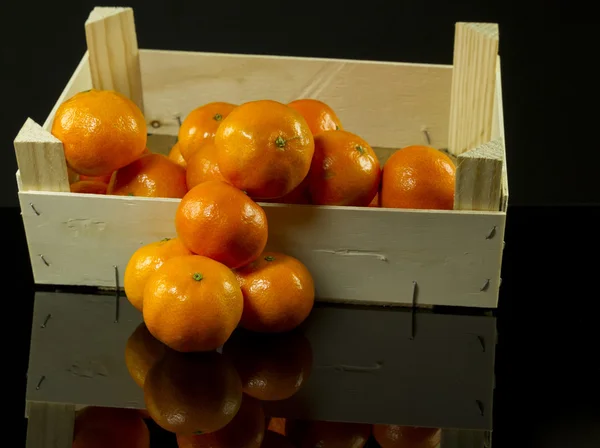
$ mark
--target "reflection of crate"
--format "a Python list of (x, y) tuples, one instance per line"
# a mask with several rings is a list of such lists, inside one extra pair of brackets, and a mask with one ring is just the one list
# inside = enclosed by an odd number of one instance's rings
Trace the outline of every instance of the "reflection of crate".
[(319, 98), (333, 106), (347, 129), (365, 138), (376, 149), (383, 163), (394, 149), (411, 144), (429, 143), (458, 157), (456, 211), (439, 211), (263, 204), (269, 220), (269, 249), (285, 252), (302, 260), (315, 277), (317, 297), (322, 300), (401, 304), (497, 307), (508, 191), (504, 155), (502, 105), (497, 47), (497, 25), (465, 23), (457, 24), (454, 66), (145, 50), (138, 50), (132, 10), (127, 8), (95, 8), (86, 24), (88, 50), (43, 126), (28, 119), (15, 141), (19, 170), (17, 177), (22, 212), (36, 284), (115, 286), (115, 270), (122, 286), (123, 272), (130, 255), (141, 245), (175, 234), (173, 216), (179, 200), (69, 194), (68, 172), (61, 143), (49, 133), (57, 105), (74, 94), (94, 87), (120, 90), (143, 108), (151, 134), (147, 143), (151, 150), (165, 152), (173, 143), (178, 130), (178, 120), (202, 103), (219, 100), (236, 103), (265, 98), (286, 102), (301, 97)]
[[(483, 312), (456, 315), (419, 310), (413, 314), (409, 309), (336, 305), (318, 305), (300, 330), (312, 354), (311, 368), (298, 392), (285, 400), (262, 402), (263, 408), (268, 415), (285, 418), (370, 423), (394, 424), (442, 428), (442, 448), (490, 448), (482, 443), (492, 430), (496, 328), (496, 318)], [(140, 313), (123, 297), (116, 301), (114, 296), (45, 292), (36, 292), (35, 299), (26, 397), (32, 437), (41, 428), (40, 421), (46, 421), (47, 437), (72, 437), (72, 423), (75, 410), (90, 405), (138, 409), (145, 409), (144, 392), (131, 377), (126, 366), (124, 353), (128, 339), (142, 321)], [(270, 368), (286, 370), (289, 359), (270, 360)], [(30, 448), (68, 448), (72, 445), (34, 445)], [(159, 443), (155, 445), (167, 448), (176, 446)], [(373, 448), (379, 446), (374, 442), (366, 446)], [(156, 440), (167, 437), (163, 432)], [(294, 354), (293, 343), (288, 350)]]

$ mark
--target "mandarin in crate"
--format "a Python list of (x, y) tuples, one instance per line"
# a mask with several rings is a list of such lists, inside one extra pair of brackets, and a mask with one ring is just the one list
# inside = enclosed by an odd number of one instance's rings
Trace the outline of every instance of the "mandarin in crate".
[(455, 177), (455, 165), (449, 157), (440, 151), (430, 147), (418, 145), (413, 145), (401, 149), (393, 153), (384, 165), (383, 172), (380, 199), (381, 207), (392, 208), (431, 209), (452, 210), (454, 205)]
[(82, 175), (84, 174), (79, 175), (79, 181), (98, 181), (107, 184), (110, 182), (112, 176), (112, 172), (110, 174), (102, 176), (90, 176)]
[(299, 99), (288, 103), (288, 106), (293, 108), (302, 114), (306, 121), (313, 135), (315, 135), (328, 130), (338, 130), (342, 129), (342, 124), (332, 108), (323, 102), (315, 99)]
[(381, 172), (379, 161), (375, 153), (366, 141), (358, 136), (343, 130), (336, 131), (326, 131), (315, 136), (315, 151), (309, 175), (309, 185), (312, 203), (320, 205), (363, 206), (368, 206), (377, 193), (379, 187)]
[(214, 351), (225, 343), (239, 323), (243, 307), (243, 296), (239, 285), (233, 272), (224, 265), (207, 257), (196, 255), (189, 255), (168, 259), (157, 272), (151, 275), (146, 284), (143, 297), (143, 318), (151, 334), (170, 348), (182, 352)]
[(51, 133), (62, 142), (67, 163), (77, 173), (92, 176), (100, 176), (107, 175), (137, 159), (146, 148), (147, 130), (145, 119), (137, 105), (116, 91), (92, 89), (75, 95), (60, 105), (56, 112), (52, 126)]
[(313, 362), (311, 343), (304, 335), (296, 331), (274, 335), (249, 332), (239, 328), (226, 343), (223, 348), (223, 354), (227, 356), (232, 360), (241, 379), (244, 392), (252, 397), (265, 401), (281, 400), (289, 398), (298, 392), (304, 385), (310, 376)]
[(184, 168), (188, 167), (187, 166), (186, 162), (181, 153), (180, 148), (179, 142), (176, 142), (171, 149), (168, 154), (168, 158), (177, 164), (183, 167)]
[(258, 199), (271, 199), (281, 197), (289, 193), (300, 184), (308, 172), (314, 151), (314, 143), (312, 134), (305, 120), (299, 112), (281, 103), (270, 100), (260, 100), (243, 104), (230, 113), (220, 126), (215, 136), (215, 142), (218, 152), (218, 162), (222, 175), (236, 187), (246, 192), (250, 197)]
[(160, 268), (166, 260), (179, 256), (190, 255), (193, 253), (177, 238), (166, 238), (160, 241), (150, 243), (143, 246), (136, 250), (129, 260), (124, 273), (124, 288), (127, 298), (134, 307), (140, 311), (143, 309), (143, 301), (144, 289), (150, 276)]
[(283, 332), (292, 330), (301, 324), (309, 315), (314, 305), (315, 292), (313, 279), (307, 268), (296, 258), (281, 253), (265, 252), (257, 260), (235, 271), (238, 280), (244, 297), (244, 307), (240, 325), (249, 330), (259, 332)]
[(318, 446), (320, 448), (363, 448), (366, 444), (371, 434), (371, 425), (354, 423), (319, 421), (307, 421), (296, 420), (288, 422), (286, 429), (287, 437), (299, 448), (313, 448)]
[(129, 337), (125, 349), (125, 363), (129, 373), (138, 386), (143, 387), (147, 374), (150, 369), (165, 353), (166, 349), (165, 345), (152, 336), (144, 323), (141, 323)]
[(218, 180), (225, 181), (220, 171), (217, 158), (216, 148), (214, 144), (214, 139), (206, 139), (196, 150), (189, 159), (186, 172), (186, 179), (188, 190), (199, 184), (211, 180)]
[(308, 175), (296, 188), (289, 193), (279, 198), (271, 199), (265, 199), (259, 200), (262, 202), (271, 203), (294, 204), (310, 204), (311, 202), (308, 179)]
[(103, 407), (86, 407), (77, 414), (74, 424), (74, 431), (72, 448), (150, 448), (150, 434), (145, 422), (137, 411), (132, 409), (107, 408)]
[(243, 192), (224, 181), (206, 181), (192, 188), (181, 201), (176, 212), (175, 225), (177, 233), (185, 245), (194, 253), (214, 259), (232, 268), (237, 268), (253, 261), (261, 254), (266, 245), (268, 234), (267, 218), (264, 210)]
[(214, 137), (217, 130), (223, 121), (236, 107), (236, 105), (224, 102), (212, 102), (199, 107), (191, 111), (183, 121), (179, 130), (178, 137), (179, 149), (184, 159), (188, 161), (193, 153), (205, 139)]
[(161, 154), (154, 154), (150, 153), (141, 157), (126, 166), (121, 168), (114, 173), (109, 184), (107, 194), (127, 196), (174, 198), (182, 198), (187, 191), (185, 169)]
[(177, 435), (178, 448), (260, 448), (264, 439), (265, 429), (265, 418), (261, 403), (257, 400), (249, 396), (244, 394), (242, 400), (241, 407), (231, 422), (221, 429), (217, 431), (205, 434), (197, 435)]
[(180, 353), (169, 350), (158, 362), (154, 364), (148, 373), (144, 386), (144, 397), (147, 411), (153, 420), (162, 428), (173, 433), (184, 435), (202, 434), (217, 431), (229, 424), (239, 411), (242, 401), (242, 391), (240, 379), (229, 359), (216, 352), (198, 353)]
[(99, 194), (106, 194), (108, 186), (106, 183), (99, 181), (90, 181), (80, 180), (70, 185), (70, 191), (73, 193)]
[(435, 448), (439, 446), (441, 439), (441, 429), (437, 428), (423, 428), (394, 425), (383, 425), (377, 424), (373, 426), (373, 436), (382, 448)]

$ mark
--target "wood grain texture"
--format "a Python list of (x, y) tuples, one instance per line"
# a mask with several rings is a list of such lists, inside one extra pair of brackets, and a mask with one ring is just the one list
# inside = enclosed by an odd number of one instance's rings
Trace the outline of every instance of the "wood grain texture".
[(503, 138), (483, 144), (458, 156), (458, 161), (456, 169), (456, 182), (454, 202), (454, 210), (500, 211), (500, 202), (502, 195), (502, 178), (504, 149)]
[[(489, 212), (424, 211), (349, 207), (315, 206), (295, 206), (263, 203), (269, 223), (268, 249), (284, 252), (296, 257), (306, 264), (315, 279), (317, 297), (322, 300), (400, 304), (412, 304), (412, 282), (417, 280), (419, 287), (417, 304), (495, 307), (497, 302), (502, 244), (502, 237), (487, 238), (493, 228), (496, 236), (504, 233), (505, 213)], [(86, 285), (110, 287), (115, 285), (113, 266), (118, 266), (122, 286), (123, 272), (132, 253), (142, 245), (175, 235), (174, 216), (179, 200), (74, 194), (52, 194), (36, 192), (26, 192), (19, 194), (35, 280), (39, 284)], [(28, 203), (33, 203), (40, 214), (34, 213)], [(42, 254), (49, 266), (40, 258)]]
[(503, 144), (503, 154), (502, 181), (502, 193), (500, 210), (506, 212), (508, 207), (509, 193), (508, 178), (506, 152), (506, 144), (504, 124), (502, 86), (500, 60), (500, 56), (498, 56), (497, 63), (496, 79), (494, 100), (494, 104), (491, 139), (501, 139)]
[(482, 144), (488, 142), (491, 138), (492, 122), (498, 48), (498, 25), (489, 23), (467, 23), (461, 22), (456, 24), (455, 32), (454, 55), (449, 124), (448, 149), (452, 154), (459, 155)]
[[(412, 316), (409, 310), (395, 308), (317, 305), (301, 328), (312, 349), (313, 367), (306, 383), (294, 397), (280, 402), (263, 403), (270, 414), (283, 417), (457, 428), (483, 430), (491, 428), (492, 420), (496, 331), (496, 319), (492, 316), (445, 314), (418, 311), (415, 316), (415, 339), (409, 339)], [(108, 296), (36, 292), (27, 391), (27, 401), (72, 403), (79, 407), (89, 405), (134, 408), (144, 408), (143, 392), (132, 380), (125, 366), (124, 353), (127, 339), (143, 319), (124, 297), (121, 302), (119, 323), (113, 323), (115, 298)], [(46, 378), (39, 390), (35, 387), (43, 374)], [(484, 409), (483, 416), (475, 401), (480, 401)], [(45, 328), (41, 328), (48, 315), (52, 316)]]
[(392, 148), (424, 143), (423, 129), (427, 129), (433, 146), (441, 148), (447, 145), (452, 66), (288, 57), (147, 50), (140, 50), (146, 118), (148, 122), (157, 121), (162, 125), (151, 133), (178, 135), (177, 115), (183, 119), (194, 108), (212, 101), (224, 101), (237, 104), (260, 99), (271, 99), (286, 103), (298, 98), (315, 98), (324, 101), (335, 110), (346, 129), (361, 136), (372, 146)]
[(20, 191), (38, 191), (69, 192), (69, 181), (63, 145), (60, 141), (32, 120), (28, 118), (14, 141), (14, 145), (19, 172), (20, 182)]
[(140, 109), (144, 112), (143, 95), (138, 46), (133, 12), (133, 8), (96, 7), (90, 14), (85, 24), (85, 30), (90, 62), (90, 68), (93, 87), (97, 89), (115, 90), (129, 98), (138, 105)]
[(75, 414), (75, 409), (72, 404), (64, 403), (44, 403), (34, 402), (28, 404), (29, 412), (27, 434), (26, 448), (71, 448), (73, 443), (73, 434)]
[(43, 127), (47, 132), (51, 132), (52, 124), (58, 107), (65, 101), (77, 93), (88, 90), (92, 88), (92, 82), (89, 63), (89, 55), (87, 50), (79, 63), (70, 79), (59, 97), (45, 121)]

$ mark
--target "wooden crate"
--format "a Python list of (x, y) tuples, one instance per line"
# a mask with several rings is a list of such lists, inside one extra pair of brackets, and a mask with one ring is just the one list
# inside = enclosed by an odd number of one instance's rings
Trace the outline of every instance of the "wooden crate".
[(94, 8), (85, 26), (88, 49), (42, 127), (28, 118), (15, 140), (19, 197), (36, 284), (81, 285), (114, 288), (123, 284), (123, 273), (129, 257), (140, 245), (175, 235), (174, 214), (180, 200), (71, 194), (62, 143), (49, 133), (58, 105), (76, 93), (92, 88), (117, 90), (134, 100), (143, 109), (149, 128), (148, 146), (153, 151), (165, 153), (175, 141), (180, 120), (198, 105), (216, 100), (237, 103), (266, 98), (286, 102), (303, 97), (320, 99), (333, 106), (347, 129), (365, 138), (376, 150), (382, 164), (393, 151), (406, 145), (427, 143), (452, 155), (457, 161), (455, 210), (443, 211), (263, 204), (269, 223), (268, 249), (287, 253), (301, 259), (314, 275), (318, 300), (368, 303), (465, 306), (493, 308), (497, 306), (508, 193), (505, 157), (500, 68), (498, 53), (498, 27), (494, 24), (457, 23), (453, 65), (439, 65), (151, 50), (138, 49), (132, 9), (128, 8)]

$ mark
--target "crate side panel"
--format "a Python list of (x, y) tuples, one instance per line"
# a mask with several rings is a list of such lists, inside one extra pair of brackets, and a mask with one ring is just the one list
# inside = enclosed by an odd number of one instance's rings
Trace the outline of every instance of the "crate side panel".
[(177, 116), (185, 117), (194, 108), (211, 101), (224, 101), (236, 104), (262, 99), (271, 99), (286, 103), (299, 98), (316, 98), (329, 104), (339, 116), (345, 129), (360, 135), (373, 146), (394, 147), (425, 143), (424, 129), (428, 130), (432, 146), (439, 148), (447, 147), (452, 67), (447, 66), (285, 57), (140, 50), (146, 117), (149, 123), (156, 120), (162, 125), (152, 133), (176, 135), (178, 128)]
[[(286, 253), (296, 257), (305, 263), (315, 278), (317, 297), (324, 300), (358, 301), (397, 304), (412, 304), (413, 281), (418, 283), (417, 303), (424, 305), (453, 305), (495, 307), (497, 302), (502, 244), (505, 217), (502, 213), (421, 211), (340, 207), (293, 206), (272, 204), (264, 204), (269, 223), (269, 249)], [(38, 284), (86, 285), (110, 287), (115, 285), (114, 265), (118, 268), (121, 286), (124, 270), (131, 253), (144, 244), (175, 235), (174, 216), (179, 200), (23, 192), (20, 197), (35, 279)], [(39, 215), (34, 212), (29, 203), (33, 203)]]
[(54, 117), (59, 106), (65, 101), (77, 93), (88, 90), (92, 88), (92, 83), (88, 54), (87, 50), (77, 67), (50, 113), (42, 126), (46, 131), (51, 132), (52, 124)]

